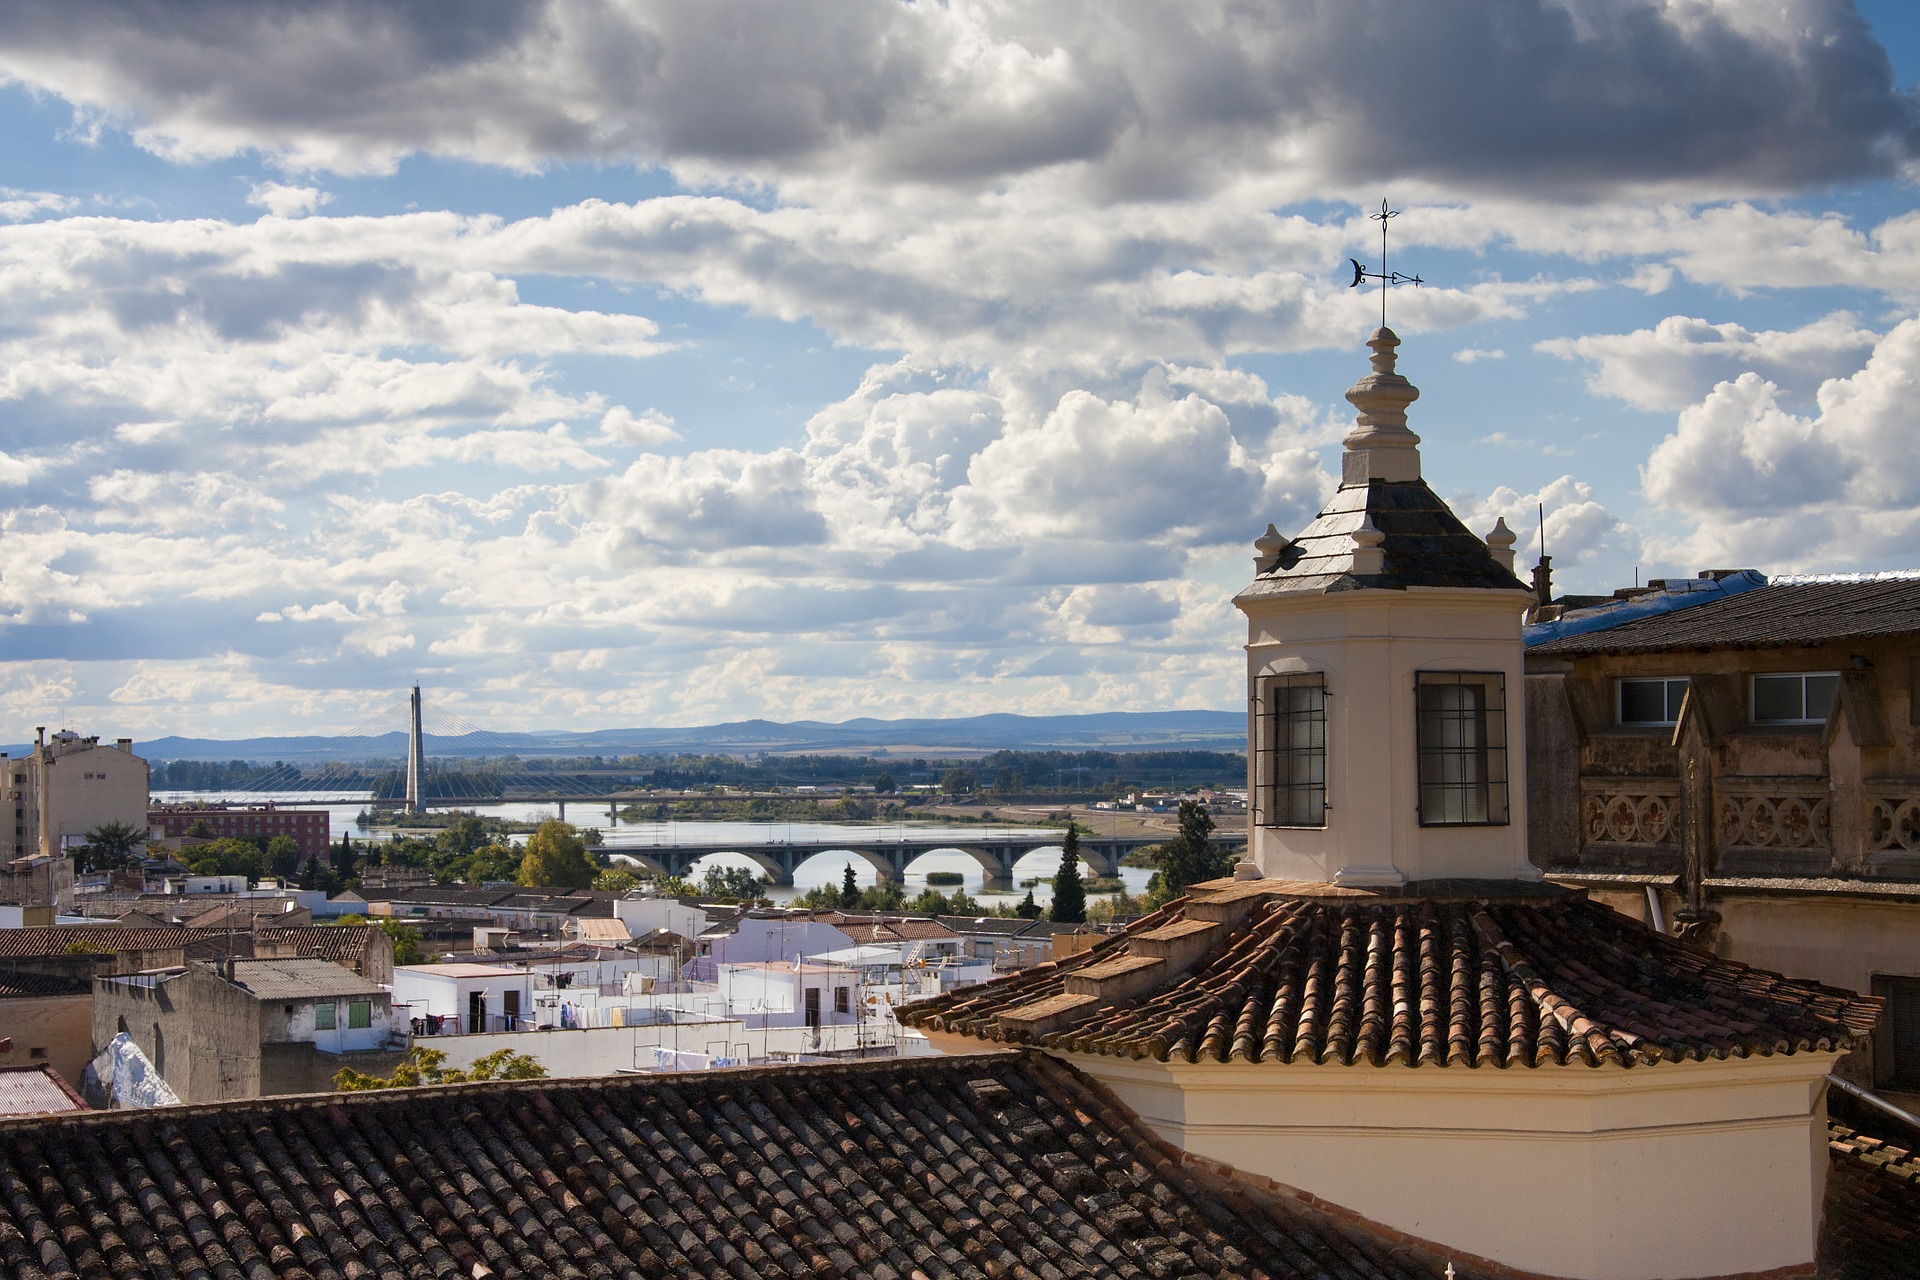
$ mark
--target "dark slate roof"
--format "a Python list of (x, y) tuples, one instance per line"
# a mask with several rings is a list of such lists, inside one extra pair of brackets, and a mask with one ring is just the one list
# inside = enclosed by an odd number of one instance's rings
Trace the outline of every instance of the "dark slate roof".
[(1529, 646), (1528, 656), (1550, 656), (1804, 647), (1842, 639), (1920, 634), (1920, 576), (1851, 581), (1775, 582), (1726, 598), (1667, 613), (1633, 619), (1612, 627), (1564, 637)]
[(282, 1099), (0, 1122), (0, 1273), (24, 1279), (172, 1275), (427, 1278), (478, 1277), (953, 1278), (962, 1277), (1318, 1277), (1328, 1280), (1433, 1280), (1445, 1261), (1255, 1184), (1190, 1166), (1088, 1078), (1041, 1054), (996, 1055), (630, 1078), (519, 1082)]
[(1079, 955), (906, 1007), (900, 1020), (925, 1030), (1068, 1051), (1177, 1062), (1536, 1066), (1570, 1063), (1619, 1066), (1848, 1048), (1865, 1040), (1878, 1017), (1880, 1001), (1813, 982), (1791, 980), (1694, 949), (1588, 900), (1583, 892), (1535, 884), (1459, 881), (1374, 890), (1273, 881), (1215, 881)]
[[(1377, 480), (1340, 489), (1319, 516), (1282, 551), (1279, 563), (1239, 593), (1242, 599), (1297, 593), (1318, 593), (1367, 588), (1446, 587), (1527, 590), (1520, 580), (1494, 560), (1483, 539), (1470, 531), (1423, 481), (1395, 482)], [(1370, 575), (1354, 575), (1352, 534), (1369, 514), (1383, 538), (1384, 573)]]

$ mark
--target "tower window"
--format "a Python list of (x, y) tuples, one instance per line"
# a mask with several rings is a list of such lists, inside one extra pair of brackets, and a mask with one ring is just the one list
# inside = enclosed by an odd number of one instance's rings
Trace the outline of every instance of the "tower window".
[(1499, 673), (1423, 672), (1416, 677), (1419, 822), (1424, 826), (1467, 825), (1506, 825), (1508, 818), (1504, 676)]
[(1261, 826), (1318, 828), (1326, 826), (1327, 694), (1324, 676), (1318, 673), (1270, 676), (1259, 682), (1256, 705), (1256, 823)]

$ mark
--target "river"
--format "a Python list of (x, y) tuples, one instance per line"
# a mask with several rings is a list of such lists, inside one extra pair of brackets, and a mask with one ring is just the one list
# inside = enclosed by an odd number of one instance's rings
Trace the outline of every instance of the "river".
[[(797, 821), (761, 822), (690, 820), (623, 820), (604, 805), (576, 803), (569, 803), (567, 818), (580, 827), (597, 827), (603, 834), (602, 851), (618, 856), (621, 850), (686, 844), (707, 845), (734, 840), (754, 844), (778, 840), (804, 845), (892, 837), (976, 839), (984, 832), (1017, 836), (1059, 836), (1059, 829), (1016, 825), (956, 825), (927, 822), (860, 824)], [(967, 892), (987, 906), (1018, 901), (1025, 893), (1024, 880), (1053, 876), (1059, 865), (1058, 844), (1028, 854), (1016, 866), (1016, 888), (1010, 893), (986, 894), (983, 868), (967, 854), (932, 852), (913, 862), (903, 881), (909, 899), (926, 887), (929, 872), (959, 872)], [(269, 801), (291, 808), (328, 811), (335, 841), (344, 830), (358, 842), (385, 840), (395, 834), (391, 828), (362, 826), (359, 818), (371, 801), (309, 805), (296, 793), (154, 792), (152, 802), (175, 804), (258, 804)], [(812, 887), (839, 886), (849, 860), (862, 887), (874, 884), (877, 876), (867, 863), (826, 851), (798, 867), (793, 886), (773, 886), (766, 892), (776, 902), (789, 902)], [(476, 812), (508, 820), (539, 822), (556, 816), (553, 803), (513, 802), (474, 807)], [(1129, 893), (1143, 895), (1152, 870), (1123, 866), (1119, 874)], [(745, 857), (721, 853), (700, 860), (696, 873), (710, 863), (759, 869)], [(1033, 886), (1037, 903), (1050, 903), (1051, 887), (1043, 882)], [(1082, 875), (1092, 875), (1092, 869), (1083, 862)]]

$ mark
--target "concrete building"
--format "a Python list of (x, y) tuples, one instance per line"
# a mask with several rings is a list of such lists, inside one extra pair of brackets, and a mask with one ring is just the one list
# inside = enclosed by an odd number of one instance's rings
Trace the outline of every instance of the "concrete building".
[(0, 971), (0, 1066), (47, 1066), (76, 1089), (92, 1053), (92, 980), (85, 977)]
[(476, 1034), (486, 1032), (527, 1030), (534, 1028), (534, 975), (527, 969), (480, 963), (444, 963), (395, 967), (392, 988), (394, 1005), (427, 1034)]
[[(145, 830), (148, 798), (148, 768), (146, 762), (133, 754), (131, 738), (104, 745), (98, 739), (63, 730), (48, 738), (43, 727), (30, 754), (11, 759), (0, 752), (0, 849), (0, 866), (33, 854), (52, 860), (85, 843), (86, 832), (110, 821)], [(54, 904), (61, 912), (71, 908), (71, 877), (69, 873), (66, 898)]]
[(1886, 1088), (1920, 1089), (1920, 573), (1777, 577), (1723, 570), (1545, 609), (1525, 632), (1531, 845), (1535, 862), (1558, 882), (1581, 885), (1614, 908), (1737, 959), (1884, 997), (1888, 1008), (1872, 1045), (1842, 1065), (1852, 1079)]
[(171, 841), (190, 836), (197, 824), (205, 823), (204, 830), (214, 838), (235, 838), (269, 840), (283, 835), (296, 841), (303, 859), (314, 858), (324, 862), (329, 855), (330, 833), (330, 812), (323, 809), (287, 809), (270, 802), (255, 807), (167, 805), (147, 808), (145, 821), (150, 830)]
[(722, 963), (718, 968), (718, 986), (732, 1016), (750, 1027), (800, 1026), (815, 1028), (830, 1025), (853, 1025), (863, 1014), (855, 1006), (860, 973), (846, 966), (787, 962)]
[(404, 1019), (394, 1020), (390, 993), (340, 965), (317, 959), (195, 961), (182, 968), (101, 977), (94, 984), (93, 1039), (101, 1047), (123, 1032), (131, 1038), (174, 1092), (185, 1102), (206, 1102), (328, 1090), (334, 1074), (345, 1066), (375, 1074), (392, 1068), (404, 1055), (409, 1043)]
[(954, 1052), (1007, 1042), (1044, 1048), (1102, 1082), (1159, 1136), (1191, 1157), (1283, 1185), (1359, 1218), (1515, 1272), (1597, 1280), (1811, 1274), (1822, 1223), (1826, 1074), (1872, 1033), (1879, 1002), (1843, 989), (1748, 968), (1648, 929), (1574, 889), (1550, 884), (1530, 858), (1521, 619), (1533, 598), (1512, 573), (1513, 534), (1503, 524), (1476, 538), (1425, 484), (1406, 411), (1419, 392), (1395, 371), (1396, 336), (1382, 328), (1370, 340), (1372, 372), (1347, 393), (1358, 411), (1336, 495), (1298, 539), (1270, 530), (1256, 541), (1255, 581), (1235, 599), (1247, 619), (1251, 853), (1233, 878), (1209, 883), (1080, 955), (908, 1008), (901, 1019)]

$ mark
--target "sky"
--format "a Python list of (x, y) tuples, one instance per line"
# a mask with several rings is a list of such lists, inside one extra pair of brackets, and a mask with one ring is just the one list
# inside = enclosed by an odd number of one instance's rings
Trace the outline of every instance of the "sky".
[(1387, 299), (1430, 483), (1479, 532), (1506, 518), (1525, 567), (1538, 555), (1537, 503), (1560, 589), (1588, 593), (1713, 567), (1845, 573), (1920, 567), (1920, 211), (1920, 8), (1905, 0), (1234, 0), (949, 0), (468, 0), (12, 2), (0, 43), (0, 735), (43, 724), (113, 737), (339, 732), (388, 712), (418, 680), (432, 705), (491, 730), (1240, 706), (1244, 626), (1231, 604), (1264, 526), (1299, 530), (1330, 494), (1380, 295), (1351, 287), (1350, 257), (1378, 265), (1380, 200), (1393, 203), (1389, 266), (1424, 278)]

